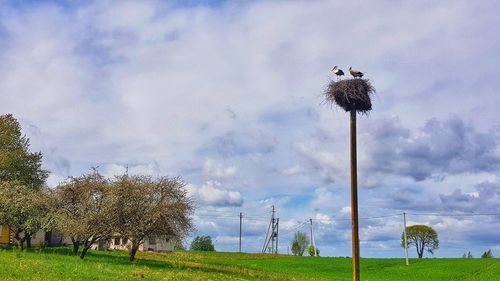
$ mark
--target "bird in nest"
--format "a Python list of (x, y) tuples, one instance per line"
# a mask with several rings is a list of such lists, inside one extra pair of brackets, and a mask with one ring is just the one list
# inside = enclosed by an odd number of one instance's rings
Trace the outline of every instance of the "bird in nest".
[(358, 70), (354, 69), (351, 66), (349, 69), (350, 74), (355, 78), (362, 78), (364, 75), (364, 73)]
[(344, 75), (344, 74), (343, 70), (340, 69), (335, 65), (332, 70), (333, 72), (337, 77), (337, 82), (340, 78), (340, 77)]

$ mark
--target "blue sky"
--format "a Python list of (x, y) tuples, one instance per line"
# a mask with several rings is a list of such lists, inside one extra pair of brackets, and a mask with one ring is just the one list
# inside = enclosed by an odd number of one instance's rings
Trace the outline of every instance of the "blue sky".
[(280, 251), (285, 253), (294, 230), (308, 231), (306, 221), (313, 217), (318, 247), (324, 255), (350, 256), (348, 115), (340, 109), (323, 104), (322, 92), (332, 76), (330, 70), (335, 64), (345, 70), (350, 66), (364, 70), (377, 89), (372, 113), (358, 118), (358, 138), (360, 217), (385, 217), (361, 220), (362, 257), (401, 257), (402, 212), (408, 212), (408, 224), (430, 224), (437, 230), (442, 244), (436, 257), (457, 257), (470, 250), (476, 257), (488, 249), (500, 256), (500, 216), (482, 216), (474, 217), (419, 215), (426, 214), (500, 213), (500, 99), (497, 86), (500, 49), (498, 12), (500, 5), (497, 1), (441, 1), (350, 3), (327, 1), (198, 1), (182, 2), (154, 1), (0, 1), (0, 113), (12, 113), (20, 119), (34, 149), (44, 153), (44, 166), (52, 172), (47, 184), (54, 186), (68, 176), (82, 174), (95, 165), (107, 176), (123, 173), (128, 165), (130, 173), (183, 176), (197, 205), (195, 234), (213, 235), (218, 250), (237, 251), (239, 211), (245, 213), (243, 250), (253, 252), (261, 249), (272, 205), (276, 206), (280, 224)]

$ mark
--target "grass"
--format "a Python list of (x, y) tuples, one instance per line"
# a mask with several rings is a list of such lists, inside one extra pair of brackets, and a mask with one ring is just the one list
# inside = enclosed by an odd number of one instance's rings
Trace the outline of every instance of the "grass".
[[(70, 254), (70, 248), (47, 248), (30, 252), (22, 252), (6, 249), (0, 250), (0, 280), (140, 280), (302, 280), (351, 280), (351, 260), (347, 258), (319, 258), (263, 255), (255, 254), (188, 252), (179, 252), (167, 254), (155, 253), (138, 253), (138, 262), (132, 263), (128, 262), (127, 253), (122, 251), (104, 252), (91, 251), (84, 261)], [(405, 267), (403, 259), (361, 259), (361, 279), (370, 281), (387, 280), (395, 281), (402, 280), (408, 281), (419, 280), (495, 281), (500, 279), (500, 259), (431, 259), (411, 260), (411, 266)]]

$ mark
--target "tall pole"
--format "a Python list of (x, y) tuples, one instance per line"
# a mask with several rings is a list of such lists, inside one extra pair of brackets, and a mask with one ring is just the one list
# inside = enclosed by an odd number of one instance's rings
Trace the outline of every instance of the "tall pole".
[(272, 209), (272, 223), (271, 240), (271, 253), (274, 253), (275, 241), (275, 209), (273, 204)]
[(315, 258), (317, 256), (317, 252), (314, 238), (313, 229), (313, 221), (311, 217), (310, 219), (310, 223), (311, 239), (311, 243), (314, 249), (314, 254)]
[(403, 212), (404, 229), (404, 239), (405, 253), (406, 263), (407, 267), (409, 265), (408, 252), (407, 238), (406, 225), (406, 214), (407, 213)]
[(351, 175), (351, 207), (352, 229), (352, 254), (353, 276), (353, 281), (360, 281), (359, 257), (360, 253), (359, 245), (358, 220), (358, 205), (357, 182), (357, 165), (356, 132), (356, 110), (352, 109), (350, 112), (350, 157), (351, 161), (350, 165)]
[(241, 254), (241, 249), (242, 249), (241, 245), (242, 239), (242, 212), (240, 212), (239, 219), (240, 224), (239, 227), (239, 251)]
[(278, 250), (279, 234), (279, 218), (277, 218), (276, 227), (276, 245), (275, 254), (278, 254)]

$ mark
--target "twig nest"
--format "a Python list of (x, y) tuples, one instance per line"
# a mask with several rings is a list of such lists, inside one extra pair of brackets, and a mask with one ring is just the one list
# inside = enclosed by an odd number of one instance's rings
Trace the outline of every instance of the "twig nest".
[(338, 105), (346, 111), (356, 110), (362, 113), (366, 113), (372, 109), (371, 95), (375, 94), (375, 90), (368, 79), (364, 79), (355, 78), (343, 80), (337, 82), (331, 81), (325, 92), (326, 98), (326, 102), (329, 103)]

